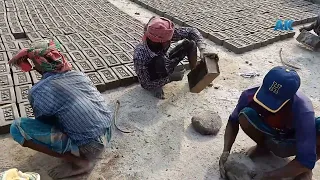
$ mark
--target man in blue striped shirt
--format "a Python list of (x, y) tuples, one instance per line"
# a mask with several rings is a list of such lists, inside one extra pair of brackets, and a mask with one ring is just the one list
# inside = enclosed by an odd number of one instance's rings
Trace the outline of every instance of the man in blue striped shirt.
[(58, 50), (58, 44), (52, 41), (36, 43), (31, 49), (23, 49), (14, 57), (8, 62), (13, 65), (20, 66), (22, 70), (27, 71), (31, 70), (28, 59), (32, 60), (35, 70), (42, 74), (42, 80), (35, 84), (29, 92), (29, 100), (34, 112), (35, 119), (27, 118), (22, 118), (15, 120), (11, 126), (10, 132), (14, 140), (24, 146), (49, 155), (67, 160), (70, 164), (63, 164), (49, 171), (49, 175), (55, 179), (78, 175), (90, 171), (93, 167), (94, 161), (103, 151), (106, 144), (106, 138), (110, 142), (111, 134), (111, 114), (107, 107), (104, 99), (87, 76), (80, 72), (71, 71), (71, 66)]

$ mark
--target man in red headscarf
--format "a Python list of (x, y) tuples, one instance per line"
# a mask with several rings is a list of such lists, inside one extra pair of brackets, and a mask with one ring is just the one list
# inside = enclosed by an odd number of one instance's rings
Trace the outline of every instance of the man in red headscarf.
[[(197, 63), (197, 47), (199, 48), (201, 57), (205, 55), (216, 56), (217, 58), (217, 55), (213, 53), (207, 53), (203, 37), (197, 29), (189, 27), (185, 27), (175, 28), (173, 23), (168, 19), (161, 17), (152, 17), (145, 27), (143, 42), (136, 46), (133, 59), (136, 72), (140, 83), (143, 88), (152, 92), (154, 96), (160, 99), (164, 99), (164, 93), (162, 87), (173, 80), (172, 75), (177, 65), (186, 57), (188, 57), (190, 68), (194, 69)], [(179, 41), (182, 40), (179, 44), (168, 53), (167, 53), (172, 41)]]

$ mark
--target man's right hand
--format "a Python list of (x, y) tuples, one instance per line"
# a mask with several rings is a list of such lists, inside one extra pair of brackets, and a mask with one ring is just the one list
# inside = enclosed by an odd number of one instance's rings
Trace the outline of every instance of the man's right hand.
[(224, 151), (220, 157), (219, 164), (219, 166), (220, 174), (223, 179), (227, 178), (226, 177), (226, 174), (224, 166), (226, 161), (227, 161), (228, 157), (229, 157), (230, 153), (229, 151), (225, 151), (225, 153)]
[(305, 27), (303, 27), (299, 29), (300, 32), (305, 31), (303, 30), (307, 31)]

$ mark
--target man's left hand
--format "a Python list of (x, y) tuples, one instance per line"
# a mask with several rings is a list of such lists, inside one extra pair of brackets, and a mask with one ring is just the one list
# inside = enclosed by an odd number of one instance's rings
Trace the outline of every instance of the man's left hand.
[(219, 58), (217, 54), (209, 51), (207, 49), (204, 49), (200, 50), (200, 58), (203, 59), (206, 57), (210, 57), (208, 58), (213, 59), (217, 61), (219, 60)]

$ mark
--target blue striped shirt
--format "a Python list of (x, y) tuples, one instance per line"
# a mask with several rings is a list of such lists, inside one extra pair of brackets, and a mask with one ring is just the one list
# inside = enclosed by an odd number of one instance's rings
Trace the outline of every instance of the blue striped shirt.
[(35, 84), (29, 92), (29, 100), (34, 112), (35, 118), (44, 122), (49, 123), (54, 125), (70, 137), (70, 138), (76, 145), (80, 146), (88, 143), (99, 136), (106, 134), (106, 129), (111, 126), (111, 112), (108, 110), (106, 102), (100, 93), (86, 75), (80, 72), (74, 71), (69, 71), (64, 73), (44, 73), (42, 80)]

